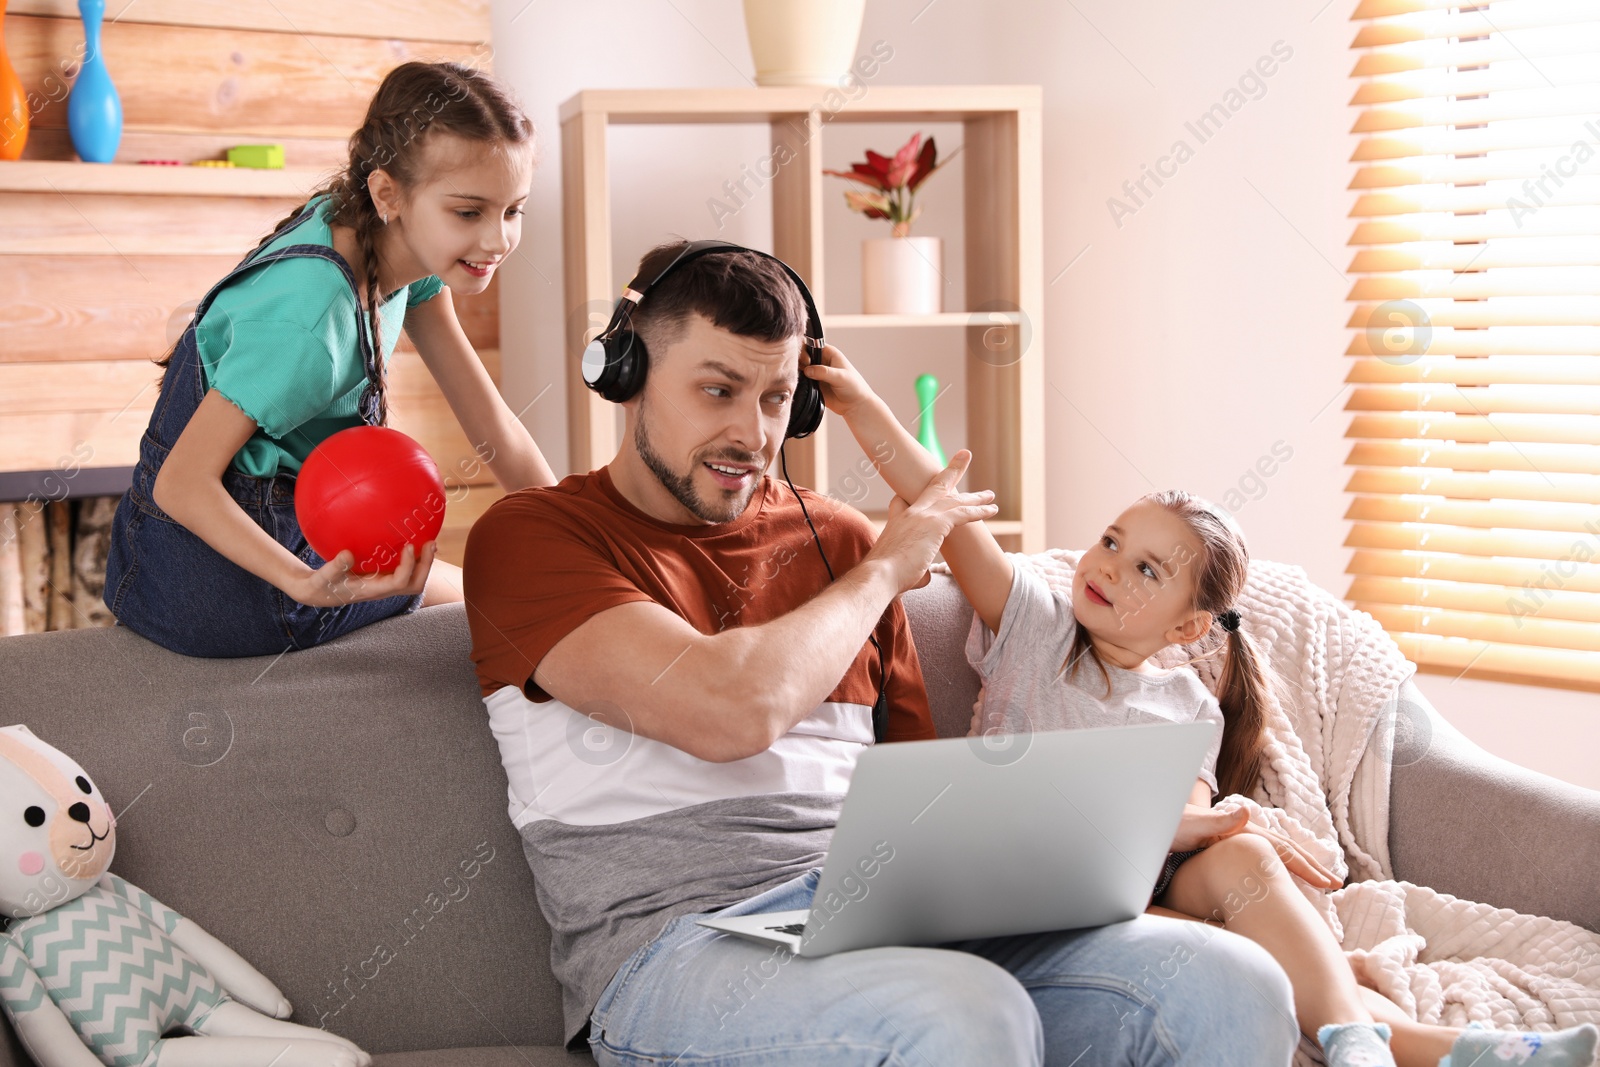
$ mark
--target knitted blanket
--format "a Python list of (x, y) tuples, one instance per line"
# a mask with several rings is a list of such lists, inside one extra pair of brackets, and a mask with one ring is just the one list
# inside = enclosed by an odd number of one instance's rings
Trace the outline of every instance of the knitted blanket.
[[(1600, 936), (1569, 922), (1474, 903), (1394, 879), (1387, 846), (1390, 774), (1397, 730), (1403, 747), (1405, 720), (1396, 716), (1398, 689), (1416, 670), (1369, 614), (1349, 607), (1310, 581), (1300, 567), (1253, 560), (1239, 607), (1243, 624), (1274, 669), (1278, 685), (1268, 721), (1269, 740), (1261, 784), (1251, 796), (1219, 800), (1249, 808), (1251, 821), (1273, 828), (1305, 846), (1348, 884), (1331, 893), (1295, 880), (1338, 938), (1362, 984), (1375, 988), (1421, 1022), (1460, 1027), (1475, 1019), (1498, 1029), (1550, 1030), (1600, 1020)], [(1188, 662), (1214, 692), (1220, 671), (1220, 626), (1194, 646), (1167, 649), (1158, 659), (1164, 667)], [(1012, 561), (1036, 568), (1052, 587), (1070, 593), (1072, 572), (1081, 552), (1058, 550), (1031, 556), (1013, 555)], [(1304, 1039), (1296, 1067), (1323, 1063), (1313, 1042)]]

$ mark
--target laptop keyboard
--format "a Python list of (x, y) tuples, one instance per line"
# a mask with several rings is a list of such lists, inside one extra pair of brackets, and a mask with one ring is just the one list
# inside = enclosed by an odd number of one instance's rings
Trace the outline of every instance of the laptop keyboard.
[(784, 925), (770, 926), (766, 927), (765, 929), (788, 935), (798, 936), (803, 934), (805, 929), (805, 923), (793, 923)]

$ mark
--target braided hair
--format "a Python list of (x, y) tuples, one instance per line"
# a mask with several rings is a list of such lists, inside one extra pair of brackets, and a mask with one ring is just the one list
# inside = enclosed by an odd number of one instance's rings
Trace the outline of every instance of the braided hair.
[[(257, 249), (272, 241), (303, 212), (307, 203), (321, 196), (329, 196), (328, 223), (352, 228), (364, 263), (364, 289), (376, 368), (369, 368), (369, 385), (361, 400), (363, 415), (372, 412), (378, 424), (387, 422), (386, 377), (383, 371), (378, 268), (376, 237), (385, 224), (372, 199), (367, 178), (380, 168), (407, 192), (427, 179), (422, 172), (424, 136), (430, 130), (441, 130), (499, 151), (508, 147), (533, 145), (533, 125), (508, 90), (488, 74), (460, 63), (409, 61), (394, 68), (384, 78), (370, 103), (362, 124), (348, 139), (348, 165), (320, 186), (258, 242)], [(166, 369), (177, 345), (156, 363)]]

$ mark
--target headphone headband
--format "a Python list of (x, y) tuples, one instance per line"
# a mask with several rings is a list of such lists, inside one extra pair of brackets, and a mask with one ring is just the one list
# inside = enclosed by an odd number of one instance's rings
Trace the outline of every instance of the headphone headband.
[[(807, 321), (801, 347), (819, 352), (825, 345), (820, 314), (805, 282), (787, 263), (772, 254), (723, 241), (712, 239), (689, 242), (661, 268), (653, 271), (643, 262), (639, 273), (625, 286), (606, 329), (585, 347), (581, 367), (586, 385), (608, 399), (620, 403), (639, 393), (649, 364), (643, 341), (631, 328), (632, 314), (647, 296), (673, 269), (706, 255), (727, 252), (750, 252), (776, 263), (795, 283), (806, 309)], [(805, 437), (820, 425), (824, 408), (818, 383), (801, 373), (791, 403), (791, 420), (785, 437)]]
[(772, 254), (719, 240), (707, 239), (687, 243), (679, 253), (651, 276), (647, 277), (642, 263), (641, 270), (626, 286), (606, 330), (598, 339), (610, 337), (630, 319), (633, 311), (650, 291), (675, 269), (705, 255), (726, 252), (750, 252), (770, 260), (782, 268), (799, 289), (807, 311), (807, 326), (801, 342), (804, 347), (820, 351), (825, 345), (820, 315), (805, 283), (787, 263)]

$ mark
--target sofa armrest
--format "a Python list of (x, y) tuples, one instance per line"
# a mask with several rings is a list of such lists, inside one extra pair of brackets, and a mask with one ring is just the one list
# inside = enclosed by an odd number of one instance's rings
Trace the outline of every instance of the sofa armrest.
[(1399, 714), (1414, 728), (1409, 743), (1398, 742), (1392, 774), (1389, 842), (1395, 877), (1462, 898), (1522, 912), (1561, 918), (1600, 932), (1600, 885), (1594, 874), (1600, 867), (1600, 794), (1524, 768), (1486, 752), (1445, 721), (1412, 682), (1401, 689)]

